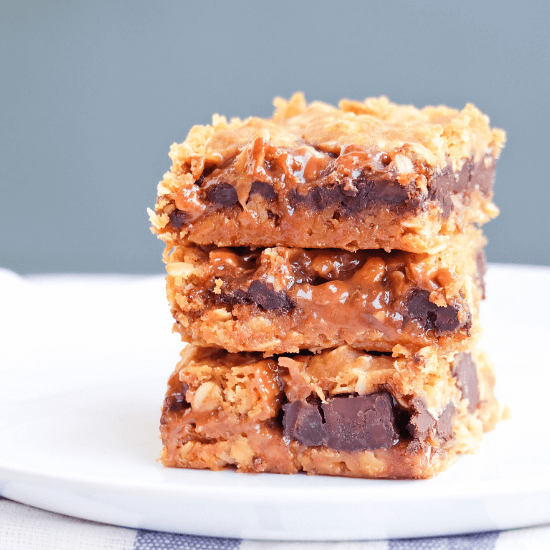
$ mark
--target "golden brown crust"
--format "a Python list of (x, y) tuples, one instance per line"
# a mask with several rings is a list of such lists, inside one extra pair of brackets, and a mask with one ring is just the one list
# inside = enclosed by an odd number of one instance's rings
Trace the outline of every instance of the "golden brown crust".
[(411, 105), (399, 105), (392, 103), (384, 96), (366, 99), (362, 102), (345, 100), (340, 101), (339, 108), (317, 101), (307, 104), (302, 93), (295, 93), (289, 101), (279, 98), (274, 99), (276, 109), (272, 119), (249, 118), (242, 120), (235, 117), (229, 121), (223, 116), (214, 115), (212, 125), (194, 126), (182, 144), (172, 146), (170, 156), (174, 163), (173, 172), (180, 171), (188, 164), (192, 172), (201, 162), (216, 164), (232, 155), (259, 135), (276, 146), (293, 147), (306, 142), (328, 151), (352, 144), (365, 147), (374, 151), (389, 151), (409, 145), (412, 154), (431, 166), (443, 167), (450, 162), (459, 167), (467, 159), (474, 158), (480, 161), (486, 154), (498, 159), (506, 138), (505, 131), (498, 129), (491, 129), (488, 117), (470, 103), (461, 111), (444, 106), (417, 108)]
[(389, 151), (409, 144), (415, 156), (432, 166), (444, 167), (449, 160), (457, 170), (466, 159), (473, 157), (478, 160), (489, 154), (498, 159), (506, 138), (504, 130), (490, 128), (488, 117), (480, 112), (474, 105), (469, 103), (461, 111), (444, 106), (417, 108), (411, 105), (398, 105), (391, 102), (384, 96), (366, 99), (362, 102), (343, 99), (339, 104), (339, 109), (321, 102), (314, 102), (307, 105), (302, 94), (297, 93), (288, 102), (281, 98), (275, 98), (276, 109), (273, 120), (301, 135), (305, 140), (325, 148), (353, 143), (375, 150)]

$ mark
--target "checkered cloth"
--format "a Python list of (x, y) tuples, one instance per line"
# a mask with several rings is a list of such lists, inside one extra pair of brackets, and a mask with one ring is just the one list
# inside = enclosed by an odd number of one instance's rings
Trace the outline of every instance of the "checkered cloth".
[(332, 550), (499, 550), (525, 549), (532, 550), (550, 550), (550, 525), (519, 530), (473, 534), (460, 536), (378, 541), (334, 542), (290, 542), (258, 541), (174, 534), (111, 526), (48, 512), (2, 498), (0, 502), (0, 550), (284, 550), (311, 550), (315, 549)]

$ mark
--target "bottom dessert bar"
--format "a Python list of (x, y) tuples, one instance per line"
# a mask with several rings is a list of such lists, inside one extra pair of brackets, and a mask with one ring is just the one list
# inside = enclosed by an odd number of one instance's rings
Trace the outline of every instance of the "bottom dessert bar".
[(389, 355), (362, 352), (343, 346), (316, 354), (305, 353), (266, 358), (258, 353), (229, 353), (221, 349), (188, 346), (170, 379), (161, 419), (161, 433), (164, 446), (161, 460), (165, 466), (219, 470), (234, 469), (241, 472), (305, 473), (374, 478), (429, 478), (449, 467), (460, 453), (476, 452), (483, 433), (493, 428), (501, 416), (501, 409), (494, 396), (494, 370), (486, 354), (476, 349), (447, 358), (438, 355), (433, 348), (425, 348), (417, 354), (395, 358)]

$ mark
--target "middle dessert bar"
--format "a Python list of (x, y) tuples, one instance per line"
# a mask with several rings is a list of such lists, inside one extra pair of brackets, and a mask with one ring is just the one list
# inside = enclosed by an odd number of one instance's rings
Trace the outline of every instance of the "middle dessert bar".
[(479, 302), (483, 295), (484, 239), (479, 229), (471, 228), (451, 239), (449, 247), (436, 254), (419, 254), (403, 252), (365, 251), (350, 252), (336, 249), (307, 249), (279, 247), (266, 249), (199, 247), (174, 247), (167, 266), (167, 291), (176, 325), (184, 340), (198, 345), (222, 347), (231, 352), (260, 351), (267, 355), (330, 348), (345, 344), (371, 351), (390, 352), (398, 345), (414, 351), (428, 345), (447, 351), (465, 349), (478, 330), (477, 315)]

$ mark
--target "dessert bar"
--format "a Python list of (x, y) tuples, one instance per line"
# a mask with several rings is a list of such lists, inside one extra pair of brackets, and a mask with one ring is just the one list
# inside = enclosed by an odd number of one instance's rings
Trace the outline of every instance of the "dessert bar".
[(490, 127), (488, 118), (470, 103), (462, 111), (443, 106), (419, 108), (393, 104), (385, 96), (358, 101), (342, 100), (337, 107), (320, 102), (307, 103), (299, 92), (289, 100), (275, 98), (272, 118), (230, 119), (215, 114), (211, 125), (193, 127), (184, 142), (171, 147), (172, 166), (158, 186), (156, 209), (149, 211), (153, 231), (165, 243), (166, 289), (176, 331), (187, 344), (169, 383), (161, 417), (162, 459), (164, 466), (246, 472), (299, 473), (394, 479), (429, 478), (451, 466), (459, 454), (476, 452), (484, 432), (492, 429), (504, 414), (494, 396), (495, 374), (488, 356), (476, 346), (480, 336), (479, 307), (484, 296), (485, 238), (479, 227), (499, 213), (492, 201), (495, 166), (505, 142), (505, 132)]
[(500, 409), (493, 395), (494, 370), (485, 353), (478, 350), (460, 353), (451, 358), (439, 355), (429, 347), (418, 353), (399, 357), (361, 352), (344, 345), (315, 355), (308, 353), (265, 358), (258, 353), (231, 354), (220, 349), (188, 346), (182, 354), (182, 358), (170, 380), (161, 420), (163, 446), (162, 461), (165, 466), (220, 470), (229, 468), (244, 472), (307, 473), (380, 478), (428, 478), (447, 468), (459, 453), (476, 451), (483, 432), (493, 428), (500, 416)]
[(354, 251), (360, 249), (396, 249), (415, 252), (436, 252), (447, 246), (449, 237), (473, 223), (483, 224), (499, 212), (491, 201), (495, 164), (505, 141), (504, 131), (490, 128), (488, 118), (470, 103), (461, 111), (442, 106), (419, 108), (392, 104), (385, 97), (368, 99), (363, 102), (341, 101), (338, 108), (320, 102), (306, 103), (302, 94), (296, 94), (288, 101), (275, 99), (276, 110), (272, 119), (251, 118), (243, 120), (215, 116), (211, 126), (194, 126), (183, 144), (173, 145), (170, 154), (174, 165), (159, 185), (156, 208), (150, 215), (154, 230), (167, 245), (196, 243), (203, 245), (261, 247), (339, 248)]
[(270, 248), (264, 249), (175, 246), (167, 265), (167, 294), (176, 323), (175, 327), (186, 341), (205, 346), (221, 346), (231, 352), (262, 351), (267, 354), (297, 352), (303, 349), (318, 350), (348, 344), (360, 349), (389, 352), (398, 344), (413, 351), (429, 345), (448, 350), (468, 347), (470, 338), (479, 332), (477, 318), (478, 306), (482, 296), (484, 264), (483, 249), (485, 242), (480, 230), (470, 227), (467, 231), (452, 238), (448, 247), (436, 254), (407, 253), (399, 251), (363, 250), (354, 252), (332, 249)]

